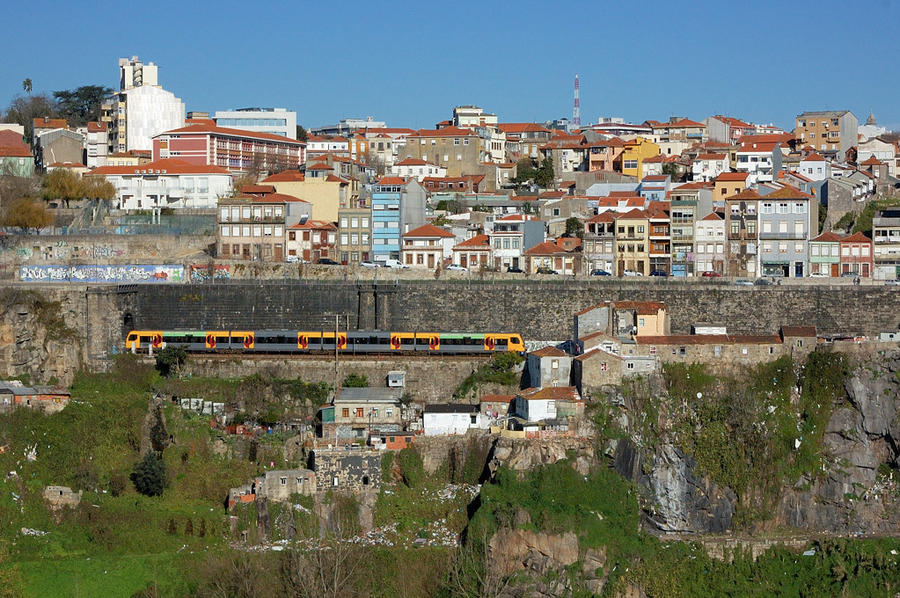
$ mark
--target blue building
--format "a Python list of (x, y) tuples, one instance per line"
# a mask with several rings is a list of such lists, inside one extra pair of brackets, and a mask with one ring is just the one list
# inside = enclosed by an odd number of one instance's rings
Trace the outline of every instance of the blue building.
[(372, 221), (372, 260), (378, 263), (383, 263), (388, 259), (400, 259), (401, 234), (425, 224), (425, 205), (426, 191), (413, 179), (407, 182), (402, 177), (384, 177), (375, 184), (371, 197)]

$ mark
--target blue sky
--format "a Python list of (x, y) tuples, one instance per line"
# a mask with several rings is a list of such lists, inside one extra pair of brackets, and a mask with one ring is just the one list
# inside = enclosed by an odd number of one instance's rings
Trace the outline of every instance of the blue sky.
[(135, 55), (160, 66), (160, 84), (184, 100), (188, 110), (212, 111), (247, 106), (277, 106), (296, 110), (304, 127), (328, 124), (348, 116), (372, 116), (393, 126), (428, 127), (450, 116), (453, 105), (474, 103), (498, 115), (502, 121), (540, 121), (572, 115), (572, 77), (581, 75), (582, 122), (596, 121), (598, 116), (620, 116), (635, 122), (678, 115), (698, 120), (716, 112), (791, 128), (794, 116), (802, 110), (850, 108), (862, 122), (873, 110), (880, 124), (900, 126), (900, 0), (751, 2), (561, 2), (356, 2), (148, 2), (110, 10), (110, 3), (33, 0), (4, 7), (5, 33), (0, 44), (0, 106), (7, 106), (29, 76), (37, 93), (89, 84), (117, 85), (117, 58)]

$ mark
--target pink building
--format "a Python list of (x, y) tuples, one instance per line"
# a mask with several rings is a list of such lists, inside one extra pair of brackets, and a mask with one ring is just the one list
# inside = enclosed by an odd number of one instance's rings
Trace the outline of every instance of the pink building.
[(858, 232), (840, 239), (840, 266), (841, 274), (854, 273), (861, 277), (871, 277), (874, 268), (873, 255), (873, 241), (860, 232)]

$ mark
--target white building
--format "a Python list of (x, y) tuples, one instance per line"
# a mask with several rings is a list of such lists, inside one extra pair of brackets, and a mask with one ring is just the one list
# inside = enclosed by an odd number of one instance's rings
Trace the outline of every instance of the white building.
[(719, 274), (725, 274), (725, 266), (727, 259), (725, 252), (725, 220), (718, 214), (714, 212), (696, 222), (695, 227), (694, 250), (695, 272), (700, 275), (705, 272), (715, 272)]
[(818, 181), (827, 179), (831, 177), (831, 170), (830, 163), (824, 157), (814, 152), (801, 159), (799, 163), (798, 172), (804, 176), (814, 181)]
[(783, 151), (780, 143), (774, 142), (752, 142), (742, 144), (736, 154), (736, 171), (749, 173), (747, 181), (748, 185), (766, 182), (772, 182), (776, 173), (781, 170)]
[(216, 111), (213, 118), (217, 126), (279, 135), (295, 140), (297, 139), (297, 115), (295, 111), (289, 111), (283, 108), (242, 108), (228, 111)]
[(436, 405), (426, 405), (423, 414), (423, 427), (425, 436), (446, 435), (459, 435), (464, 434), (471, 429), (487, 429), (490, 425), (490, 418), (485, 414), (481, 413), (479, 405), (459, 404), (440, 404)]
[(536, 422), (544, 420), (550, 420), (575, 414), (579, 409), (583, 410), (583, 402), (576, 388), (571, 386), (560, 386), (538, 389), (531, 389), (523, 391), (515, 396), (512, 407), (513, 414), (529, 422)]
[(232, 191), (232, 175), (228, 170), (214, 166), (196, 165), (175, 159), (165, 159), (136, 166), (100, 166), (85, 176), (102, 176), (116, 188), (116, 208), (126, 210), (144, 210), (160, 208), (215, 208), (219, 198), (230, 195)]
[(349, 142), (347, 138), (338, 136), (333, 137), (307, 136), (307, 155), (311, 156), (315, 154), (330, 153), (341, 154), (349, 156)]
[(727, 154), (721, 153), (704, 153), (698, 155), (692, 165), (692, 180), (697, 181), (713, 181), (719, 174), (729, 171), (729, 162)]
[(446, 230), (431, 224), (424, 224), (402, 235), (401, 258), (404, 264), (413, 267), (433, 269), (438, 266), (442, 265), (444, 260), (451, 257), (456, 240), (454, 235)]
[(85, 138), (86, 156), (86, 167), (93, 168), (107, 165), (108, 145), (108, 140), (107, 123), (103, 122), (87, 122)]
[(442, 178), (446, 177), (447, 170), (445, 167), (429, 163), (424, 160), (413, 158), (408, 158), (396, 163), (391, 166), (391, 174), (397, 176), (408, 178), (415, 178), (419, 183), (426, 177), (437, 177)]

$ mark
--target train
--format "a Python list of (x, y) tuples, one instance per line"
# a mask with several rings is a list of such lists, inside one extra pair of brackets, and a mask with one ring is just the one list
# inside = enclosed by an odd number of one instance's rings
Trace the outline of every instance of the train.
[(132, 330), (125, 336), (125, 351), (151, 353), (169, 346), (183, 347), (187, 352), (206, 353), (226, 352), (249, 353), (331, 353), (338, 352), (348, 354), (383, 353), (480, 354), (499, 352), (525, 352), (525, 345), (519, 333), (429, 332), (344, 331), (246, 330)]

